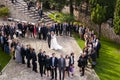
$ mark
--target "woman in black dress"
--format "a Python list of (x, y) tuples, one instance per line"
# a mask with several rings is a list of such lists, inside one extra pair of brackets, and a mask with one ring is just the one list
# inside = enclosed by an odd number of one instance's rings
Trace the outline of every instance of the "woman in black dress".
[(50, 68), (51, 70), (50, 65), (50, 59), (49, 55), (46, 55), (45, 65), (46, 67), (47, 73), (47, 77), (51, 76), (50, 75)]

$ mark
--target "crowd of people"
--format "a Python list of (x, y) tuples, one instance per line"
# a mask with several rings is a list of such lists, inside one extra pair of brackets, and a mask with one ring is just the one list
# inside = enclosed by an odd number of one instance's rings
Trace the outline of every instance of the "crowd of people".
[(88, 62), (91, 63), (91, 68), (94, 68), (96, 64), (96, 59), (99, 58), (99, 51), (101, 47), (101, 44), (99, 40), (96, 36), (93, 30), (91, 31), (90, 32), (89, 28), (84, 28), (86, 27), (83, 26), (79, 27), (79, 32), (78, 30), (79, 35), (82, 40), (85, 40), (85, 46), (80, 57), (79, 56), (78, 64), (79, 68), (80, 66), (81, 76), (83, 76), (85, 71), (85, 67), (88, 67)]
[[(27, 68), (31, 68), (31, 63), (32, 65), (32, 70), (36, 72), (38, 72), (37, 67), (37, 61), (39, 65), (39, 71), (42, 78), (43, 76), (44, 75), (51, 76), (51, 79), (57, 79), (57, 70), (59, 70), (59, 78), (60, 80), (64, 80), (64, 79), (66, 75), (70, 76), (74, 76), (74, 53), (69, 54), (71, 55), (66, 55), (65, 57), (62, 55), (61, 54), (59, 59), (55, 55), (55, 53), (52, 53), (52, 56), (47, 55), (46, 52), (41, 49), (39, 51), (38, 55), (36, 55), (36, 50), (29, 45), (30, 44), (26, 45), (20, 43), (18, 38), (37, 38), (41, 40), (45, 40), (45, 42), (48, 38), (48, 34), (49, 32), (53, 32), (58, 36), (68, 36), (72, 37), (72, 34), (73, 32), (79, 34), (81, 39), (85, 40), (85, 47), (78, 60), (78, 67), (80, 68), (81, 76), (84, 76), (85, 69), (88, 65), (88, 61), (89, 62), (91, 63), (91, 67), (94, 68), (96, 64), (96, 58), (100, 57), (99, 56), (99, 52), (101, 45), (99, 41), (99, 40), (94, 33), (94, 31), (91, 31), (87, 28), (81, 25), (74, 25), (70, 23), (55, 23), (50, 25), (46, 25), (43, 23), (34, 24), (22, 22), (13, 22), (10, 24), (2, 24), (0, 27), (0, 42), (2, 50), (9, 54), (11, 54), (13, 59), (15, 59), (17, 63), (27, 64)], [(31, 62), (32, 60), (32, 63)]]
[[(69, 77), (71, 72), (71, 75), (73, 75), (73, 70), (72, 70), (74, 63), (74, 53), (71, 53), (70, 58), (67, 54), (66, 57), (65, 59), (62, 54), (60, 57), (62, 58), (59, 58), (55, 57), (55, 53), (52, 53), (52, 57), (49, 57), (51, 56), (44, 54), (47, 52), (40, 50), (40, 51), (37, 56), (36, 53), (35, 49), (30, 46), (32, 45), (25, 45), (21, 43), (20, 43), (19, 39), (22, 38), (35, 38), (41, 40), (47, 40), (48, 38), (48, 33), (53, 32), (51, 33), (55, 33), (58, 36), (72, 36), (72, 31), (71, 33), (69, 29), (68, 31), (68, 24), (70, 29), (74, 28), (69, 24), (67, 23), (60, 24), (56, 23), (50, 25), (46, 25), (42, 23), (40, 24), (30, 24), (23, 22), (10, 22), (12, 23), (5, 24), (3, 23), (0, 27), (0, 42), (2, 50), (6, 53), (11, 55), (13, 59), (15, 59), (16, 62), (19, 63), (25, 64), (26, 63), (28, 68), (30, 68), (32, 62), (33, 71), (38, 72), (37, 67), (37, 61), (38, 61), (40, 69), (39, 72), (40, 70), (41, 78), (45, 73), (45, 75), (50, 76), (51, 76), (52, 80), (54, 77), (56, 80), (57, 76), (57, 68), (59, 68), (60, 76), (63, 76), (59, 78), (61, 79), (59, 80), (63, 80), (65, 73), (64, 75), (65, 70)], [(69, 71), (69, 69), (71, 66), (71, 71)], [(67, 68), (66, 69), (66, 70), (63, 69)], [(38, 59), (37, 57), (38, 55)]]

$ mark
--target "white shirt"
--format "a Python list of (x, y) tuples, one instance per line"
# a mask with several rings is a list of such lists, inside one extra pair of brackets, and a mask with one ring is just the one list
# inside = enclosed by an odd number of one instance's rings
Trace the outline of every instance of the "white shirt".
[(69, 59), (65, 59), (66, 63), (66, 67), (70, 66), (69, 65)]
[(55, 57), (52, 57), (52, 66), (54, 66), (55, 61)]

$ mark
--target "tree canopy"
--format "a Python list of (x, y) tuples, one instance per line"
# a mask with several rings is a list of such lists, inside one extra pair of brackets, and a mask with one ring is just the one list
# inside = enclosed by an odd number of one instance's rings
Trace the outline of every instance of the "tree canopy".
[(106, 17), (105, 19), (106, 15), (105, 17), (106, 12), (106, 8), (101, 6), (98, 4), (97, 4), (95, 8), (93, 8), (91, 15), (91, 19), (94, 23), (99, 25), (99, 37), (100, 39), (101, 29), (101, 24), (105, 21)]
[(114, 29), (115, 33), (120, 35), (120, 0), (117, 0), (116, 8), (115, 12), (114, 21)]

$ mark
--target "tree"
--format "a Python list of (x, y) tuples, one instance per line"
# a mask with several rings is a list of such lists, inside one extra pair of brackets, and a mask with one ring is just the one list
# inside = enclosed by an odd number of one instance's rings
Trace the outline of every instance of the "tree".
[(120, 35), (120, 0), (117, 0), (116, 8), (115, 12), (114, 21), (114, 29), (115, 33)]
[(101, 6), (98, 4), (96, 6), (92, 11), (91, 16), (91, 20), (96, 24), (98, 24), (99, 28), (98, 38), (100, 39), (101, 35), (101, 25), (104, 21), (105, 23), (106, 18), (105, 14), (106, 16), (106, 8)]
[(98, 5), (106, 7), (106, 18), (108, 21), (109, 18), (113, 18), (114, 17), (114, 13), (115, 9), (116, 0), (108, 0), (110, 1), (106, 0), (89, 0), (91, 12), (93, 8), (96, 7), (96, 4), (100, 4)]
[(66, 0), (49, 0), (50, 4), (51, 5), (55, 6), (55, 10), (56, 8), (60, 13), (61, 11), (64, 7), (66, 4)]
[(82, 1), (84, 0), (75, 0), (75, 7), (78, 11), (78, 17), (80, 17), (80, 13), (82, 6)]

